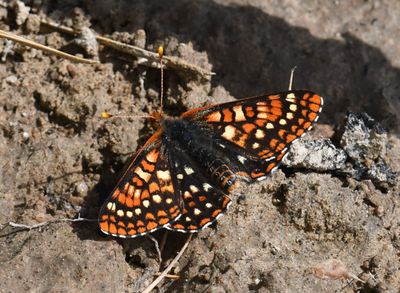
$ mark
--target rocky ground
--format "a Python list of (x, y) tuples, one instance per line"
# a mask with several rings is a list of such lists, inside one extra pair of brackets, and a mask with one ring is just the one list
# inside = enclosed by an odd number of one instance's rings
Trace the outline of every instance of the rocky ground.
[(166, 238), (161, 265), (153, 241), (146, 237), (129, 240), (114, 239), (100, 234), (96, 222), (58, 222), (26, 231), (19, 227), (10, 226), (9, 222), (30, 225), (75, 217), (96, 218), (99, 208), (113, 187), (127, 159), (133, 155), (154, 130), (144, 119), (119, 119), (105, 121), (98, 118), (103, 111), (128, 115), (142, 115), (159, 109), (159, 71), (110, 48), (83, 47), (75, 37), (40, 24), (42, 19), (73, 28), (91, 28), (94, 32), (153, 51), (162, 43), (166, 49), (166, 55), (179, 57), (217, 74), (210, 80), (175, 70), (165, 71), (166, 113), (175, 116), (193, 107), (287, 89), (290, 70), (297, 65), (293, 87), (310, 89), (324, 96), (325, 105), (319, 121), (314, 130), (295, 146), (281, 169), (264, 181), (242, 187), (236, 192), (230, 209), (216, 224), (196, 235), (173, 271), (180, 279), (167, 279), (158, 286), (159, 292), (398, 292), (400, 285), (400, 185), (397, 175), (400, 170), (400, 84), (400, 33), (399, 28), (400, 2), (394, 0), (372, 1), (267, 1), (259, 0), (177, 1), (68, 0), (64, 1), (0, 1), (0, 28), (72, 54), (100, 60), (98, 65), (79, 64), (4, 40), (0, 41), (0, 281), (0, 292), (139, 292), (145, 289), (176, 254), (188, 236), (161, 230), (153, 235), (159, 240)]

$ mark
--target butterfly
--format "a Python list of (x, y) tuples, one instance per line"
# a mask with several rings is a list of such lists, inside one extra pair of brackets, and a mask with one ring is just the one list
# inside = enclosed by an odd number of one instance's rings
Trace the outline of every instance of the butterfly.
[(154, 115), (160, 126), (131, 161), (114, 189), (102, 207), (99, 216), (99, 224), (102, 232), (116, 237), (131, 238), (147, 234), (162, 228), (182, 232), (196, 232), (207, 227), (218, 219), (227, 209), (231, 203), (230, 195), (241, 180), (250, 182), (263, 179), (276, 169), (288, 151), (291, 144), (306, 133), (318, 119), (323, 105), (323, 97), (308, 90), (290, 90), (282, 92), (238, 100), (220, 104), (207, 106), (187, 111), (177, 118), (165, 117), (161, 115)]

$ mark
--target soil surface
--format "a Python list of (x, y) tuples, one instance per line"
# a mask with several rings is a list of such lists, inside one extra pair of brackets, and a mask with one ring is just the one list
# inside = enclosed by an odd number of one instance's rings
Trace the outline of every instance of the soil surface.
[(272, 92), (287, 90), (290, 71), (295, 65), (294, 88), (305, 88), (321, 94), (325, 102), (318, 125), (295, 148), (283, 167), (263, 181), (243, 186), (234, 193), (231, 208), (217, 223), (195, 235), (184, 254), (172, 271), (179, 279), (166, 278), (155, 291), (162, 292), (400, 292), (400, 185), (397, 175), (400, 170), (400, 2), (396, 0), (369, 1), (257, 0), (179, 1), (65, 0), (0, 1), (0, 28), (65, 52), (99, 60), (97, 65), (79, 64), (1, 39), (0, 46), (0, 292), (139, 292), (145, 289), (168, 264), (188, 238), (187, 234), (159, 231), (152, 235), (158, 240), (166, 239), (161, 264), (153, 241), (147, 237), (123, 240), (105, 236), (99, 230), (97, 222), (58, 222), (27, 230), (8, 223), (31, 225), (62, 219), (81, 217), (96, 219), (100, 207), (116, 183), (125, 163), (154, 131), (148, 120), (127, 118), (104, 121), (98, 118), (103, 111), (124, 115), (143, 115), (159, 110), (159, 71), (128, 55), (95, 43), (90, 46), (82, 46), (82, 40), (41, 24), (41, 19), (84, 31), (88, 27), (95, 33), (153, 51), (162, 43), (166, 55), (179, 57), (217, 74), (209, 80), (175, 70), (165, 71), (165, 113), (175, 116), (194, 107)]

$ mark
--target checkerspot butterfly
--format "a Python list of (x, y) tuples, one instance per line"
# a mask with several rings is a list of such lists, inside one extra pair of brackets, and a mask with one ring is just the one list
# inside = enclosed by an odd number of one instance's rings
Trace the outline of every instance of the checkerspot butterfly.
[(159, 129), (145, 144), (129, 164), (114, 190), (101, 208), (99, 219), (100, 228), (104, 233), (123, 238), (131, 238), (149, 233), (161, 228), (184, 232), (196, 232), (208, 226), (219, 218), (229, 206), (231, 202), (229, 195), (241, 179), (247, 181), (261, 180), (277, 168), (293, 142), (307, 132), (317, 120), (323, 104), (322, 97), (312, 92), (303, 90), (289, 90), (289, 91), (238, 100), (191, 110), (182, 114), (179, 118), (171, 118), (160, 115), (152, 115), (160, 124)]

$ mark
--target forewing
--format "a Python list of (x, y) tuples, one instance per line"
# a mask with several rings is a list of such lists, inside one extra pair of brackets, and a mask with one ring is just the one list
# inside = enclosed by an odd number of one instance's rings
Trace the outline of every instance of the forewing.
[(183, 232), (196, 232), (207, 227), (219, 218), (229, 206), (231, 202), (230, 198), (211, 181), (196, 164), (184, 153), (179, 153), (175, 152), (172, 156), (171, 162), (174, 162), (172, 168), (174, 176), (174, 184), (180, 192), (183, 202), (182, 216), (176, 221), (169, 224), (166, 228), (172, 230)]
[(239, 100), (192, 110), (183, 114), (182, 118), (205, 123), (212, 131), (215, 140), (220, 140), (221, 144), (233, 145), (239, 149), (238, 152), (242, 153), (246, 158), (271, 160), (284, 150), (294, 141), (312, 127), (313, 123), (318, 120), (318, 116), (323, 104), (323, 98), (313, 92), (300, 90), (296, 90)]
[(151, 232), (163, 227), (177, 219), (181, 214), (182, 203), (181, 198), (174, 188), (172, 183), (167, 151), (160, 141), (160, 131), (151, 137), (136, 157), (129, 165), (124, 174), (111, 194), (102, 206), (99, 216), (99, 220), (100, 228), (104, 233), (119, 237), (134, 237)]

